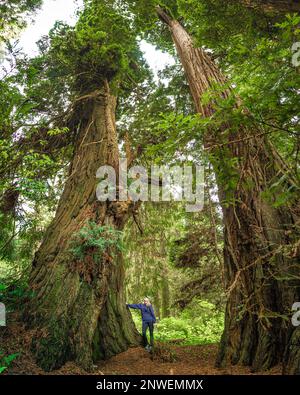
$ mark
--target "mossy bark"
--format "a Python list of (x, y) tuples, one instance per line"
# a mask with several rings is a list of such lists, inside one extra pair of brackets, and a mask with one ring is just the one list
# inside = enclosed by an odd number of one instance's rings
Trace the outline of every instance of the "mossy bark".
[(300, 375), (300, 362), (299, 364), (300, 358), (300, 326), (299, 326), (293, 330), (290, 330), (287, 336), (288, 342), (288, 347), (286, 347), (284, 358), (284, 365), (283, 374), (287, 374)]
[[(69, 174), (53, 221), (47, 230), (43, 241), (35, 256), (29, 284), (34, 292), (34, 297), (25, 309), (24, 318), (27, 324), (37, 330), (32, 343), (32, 348), (38, 364), (46, 371), (61, 367), (67, 360), (73, 360), (86, 369), (91, 369), (94, 361), (99, 358), (107, 358), (126, 349), (130, 346), (140, 342), (140, 337), (125, 306), (123, 283), (124, 279), (124, 268), (121, 253), (116, 250), (113, 258), (104, 254), (100, 261), (90, 256), (84, 259), (79, 271), (70, 250), (70, 241), (73, 235), (90, 220), (100, 225), (107, 225), (117, 230), (122, 230), (133, 207), (133, 202), (99, 202), (96, 198), (96, 171), (102, 165), (111, 165), (117, 170), (119, 157), (115, 117), (116, 99), (110, 92), (107, 82), (101, 90), (90, 93), (75, 102), (72, 116), (81, 122)], [(85, 276), (84, 270), (90, 272)]]
[[(295, 373), (300, 365), (300, 355), (298, 346), (299, 331), (294, 329), (289, 320), (292, 304), (300, 299), (300, 283), (299, 250), (294, 248), (299, 237), (299, 207), (295, 205), (288, 205), (277, 208), (268, 200), (263, 197), (264, 192), (281, 177), (286, 177), (286, 188), (292, 187), (293, 182), (287, 175), (285, 167), (277, 153), (258, 126), (252, 127), (242, 125), (233, 127), (224, 123), (218, 131), (210, 130), (204, 137), (204, 144), (214, 168), (223, 211), (224, 233), (224, 266), (226, 285), (228, 296), (225, 319), (225, 326), (217, 362), (218, 367), (228, 363), (240, 363), (252, 366), (253, 370), (263, 370), (271, 367), (284, 359), (286, 373)], [(157, 11), (159, 16), (169, 27), (188, 81), (197, 112), (209, 118), (214, 112), (214, 103), (201, 104), (201, 96), (215, 85), (224, 86), (221, 96), (225, 98), (231, 94), (227, 81), (209, 55), (195, 46), (192, 39), (180, 23), (169, 16), (165, 11), (158, 7)], [(229, 190), (226, 184), (233, 181), (234, 186)], [(237, 99), (236, 107), (241, 105)]]

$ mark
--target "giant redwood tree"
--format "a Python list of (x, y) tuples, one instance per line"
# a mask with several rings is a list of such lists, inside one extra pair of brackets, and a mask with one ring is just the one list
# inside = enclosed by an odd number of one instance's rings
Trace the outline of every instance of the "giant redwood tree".
[[(217, 363), (222, 365), (228, 362), (249, 365), (255, 370), (267, 369), (284, 359), (286, 373), (300, 373), (299, 330), (291, 326), (289, 319), (292, 304), (300, 298), (298, 252), (296, 241), (299, 236), (299, 208), (293, 203), (278, 207), (273, 207), (272, 200), (264, 198), (264, 193), (281, 178), (285, 177), (284, 189), (295, 187), (295, 181), (287, 175), (285, 167), (275, 149), (268, 140), (264, 131), (259, 126), (239, 125), (232, 125), (226, 121), (217, 128), (209, 128), (204, 137), (204, 144), (214, 168), (218, 185), (220, 201), (223, 207), (224, 235), (224, 265), (228, 297), (224, 330)], [(197, 112), (206, 117), (212, 117), (216, 109), (216, 100), (202, 101), (203, 96), (211, 90), (219, 91), (219, 95), (224, 99), (231, 97), (232, 93), (229, 83), (209, 55), (203, 50), (195, 45), (192, 38), (178, 21), (173, 18), (162, 7), (157, 7), (157, 12), (161, 20), (168, 25), (187, 78)], [(235, 108), (242, 108), (242, 104), (237, 98)]]
[(134, 35), (128, 28), (128, 20), (115, 13), (109, 1), (97, 5), (87, 4), (75, 28), (57, 26), (52, 33), (48, 50), (44, 52), (44, 67), (48, 67), (50, 75), (62, 73), (68, 82), (72, 100), (65, 117), (65, 124), (74, 135), (73, 156), (66, 181), (54, 219), (47, 230), (42, 243), (35, 256), (30, 277), (30, 285), (35, 294), (25, 310), (24, 318), (29, 325), (37, 330), (32, 343), (32, 349), (40, 366), (46, 370), (60, 367), (68, 360), (74, 360), (86, 369), (90, 369), (94, 360), (106, 358), (125, 350), (128, 346), (139, 342), (139, 336), (125, 304), (123, 288), (124, 270), (120, 242), (120, 234), (129, 216), (135, 208), (132, 201), (113, 201), (101, 202), (96, 199), (97, 169), (103, 165), (110, 165), (118, 171), (119, 152), (115, 116), (118, 93), (128, 91), (130, 75), (134, 67), (135, 82), (141, 81), (143, 73), (140, 53), (137, 48)]

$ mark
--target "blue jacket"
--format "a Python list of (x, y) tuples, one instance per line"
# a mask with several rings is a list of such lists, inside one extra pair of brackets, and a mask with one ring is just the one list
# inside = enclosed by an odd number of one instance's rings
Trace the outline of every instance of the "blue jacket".
[(144, 304), (126, 304), (127, 307), (135, 309), (139, 309), (141, 310), (142, 320), (144, 322), (156, 322), (156, 318), (154, 312), (153, 307), (151, 304), (149, 307)]

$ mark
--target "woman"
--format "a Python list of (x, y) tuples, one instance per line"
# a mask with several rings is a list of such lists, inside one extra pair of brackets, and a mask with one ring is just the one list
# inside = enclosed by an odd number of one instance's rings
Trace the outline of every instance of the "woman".
[[(148, 297), (145, 297), (142, 304), (126, 304), (127, 309), (128, 308), (139, 309), (141, 310), (142, 320), (142, 331), (144, 347), (145, 347), (147, 351), (151, 351), (151, 350), (153, 346), (154, 340), (153, 336), (154, 324), (156, 322), (156, 318), (154, 312), (153, 307)], [(150, 337), (150, 346), (148, 343), (147, 336), (146, 332), (149, 327)]]

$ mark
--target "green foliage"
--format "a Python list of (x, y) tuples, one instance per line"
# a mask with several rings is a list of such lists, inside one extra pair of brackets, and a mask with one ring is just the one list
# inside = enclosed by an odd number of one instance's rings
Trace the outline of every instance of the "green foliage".
[[(174, 316), (163, 318), (155, 325), (155, 333), (154, 331), (155, 340), (165, 342), (177, 340), (183, 345), (194, 344), (198, 344), (219, 343), (224, 327), (224, 312), (216, 307), (215, 305), (207, 301), (195, 298), (191, 304), (180, 313)], [(140, 313), (132, 311), (132, 315), (137, 329), (140, 330), (141, 322)]]
[(220, 338), (223, 331), (224, 319), (224, 313), (216, 308), (216, 306), (211, 303), (197, 299), (195, 299), (181, 314), (175, 317), (170, 317), (162, 319), (157, 325), (156, 335), (156, 339), (162, 341), (177, 340), (181, 340), (180, 344), (199, 344), (216, 343), (220, 341)]
[(9, 355), (5, 355), (0, 349), (0, 374), (4, 372), (7, 368), (8, 369), (11, 364), (20, 354), (18, 353), (11, 354)]
[(130, 25), (130, 16), (116, 11), (115, 1), (104, 0), (100, 2), (86, 1), (84, 9), (79, 15), (79, 19), (75, 27), (71, 27), (59, 21), (51, 31), (48, 39), (40, 42), (41, 55), (32, 65), (37, 72), (29, 73), (34, 76), (33, 82), (37, 76), (41, 74), (40, 65), (44, 63), (47, 67), (47, 75), (52, 79), (58, 77), (63, 79), (67, 75), (71, 90), (76, 93), (89, 93), (96, 89), (101, 88), (104, 80), (108, 80), (118, 91), (125, 90), (132, 85), (132, 80), (136, 83), (145, 77), (145, 69), (142, 54), (138, 47), (135, 32)]
[(0, 41), (3, 39), (7, 39), (10, 34), (23, 27), (26, 25), (26, 18), (28, 14), (32, 12), (42, 5), (42, 0), (5, 0), (0, 3), (0, 16), (1, 14), (0, 23)]
[(49, 136), (55, 136), (66, 133), (70, 130), (66, 127), (62, 128), (57, 128), (51, 129), (47, 132)]
[[(294, 177), (295, 183), (291, 186), (284, 181), (270, 185), (263, 195), (277, 207), (295, 202), (299, 195), (299, 171), (298, 167), (299, 157), (299, 93), (297, 89), (300, 83), (299, 69), (292, 64), (292, 44), (300, 41), (299, 14), (267, 13), (263, 10), (247, 8), (242, 2), (225, 2), (221, 0), (178, 0), (170, 5), (161, 3), (171, 15), (182, 20), (198, 45), (210, 49), (210, 53), (224, 73), (230, 77), (229, 83), (233, 93), (226, 99), (222, 98), (223, 86), (214, 85), (202, 97), (203, 104), (213, 103), (215, 111), (211, 117), (199, 119), (195, 125), (188, 114), (175, 112), (166, 106), (162, 115), (158, 113), (153, 121), (150, 117), (152, 139), (145, 153), (157, 161), (166, 161), (171, 162), (180, 155), (189, 153), (195, 159), (197, 154), (203, 157), (200, 146), (204, 132), (217, 134), (215, 138), (220, 144), (219, 154), (207, 158), (214, 166), (218, 181), (225, 193), (222, 203), (226, 207), (235, 203), (234, 193), (240, 176), (238, 158), (228, 159), (228, 154), (222, 145), (235, 130), (240, 130), (242, 124), (245, 129), (256, 129), (260, 133), (264, 132), (284, 158), (290, 168), (288, 175)], [(135, 5), (136, 18), (153, 39), (152, 31), (158, 27), (142, 22), (144, 11)], [(236, 108), (236, 96), (242, 98), (243, 106)], [(182, 85), (182, 79), (172, 88), (178, 91)], [(219, 133), (220, 129), (226, 122), (231, 127)], [(148, 3), (147, 7), (153, 9), (157, 2)], [(169, 94), (168, 89), (160, 89), (160, 93)], [(161, 39), (156, 38), (155, 44), (161, 45)], [(244, 111), (246, 106), (250, 111)], [(179, 101), (177, 97), (176, 106)]]
[[(242, 1), (238, 2), (225, 2), (221, 0), (177, 0), (179, 11), (188, 24), (188, 29), (196, 40), (199, 46), (210, 48), (214, 57), (225, 74), (230, 75), (230, 82), (234, 90), (234, 96), (239, 95), (250, 112), (245, 114), (236, 111), (228, 102), (219, 100), (216, 113), (208, 123), (209, 128), (216, 127), (224, 121), (229, 121), (231, 125), (243, 124), (253, 128), (258, 127), (262, 128), (285, 159), (287, 163), (297, 171), (299, 126), (299, 93), (297, 89), (300, 83), (299, 69), (292, 64), (292, 45), (300, 40), (299, 15), (295, 14), (273, 13), (265, 13), (263, 9), (245, 7)], [(214, 88), (213, 92), (208, 92), (207, 95), (214, 99), (219, 90)]]
[(26, 213), (26, 220), (16, 212), (15, 218), (9, 215), (0, 214), (0, 281), (8, 285), (26, 288), (33, 257), (35, 251), (39, 245), (45, 229), (48, 225), (52, 217), (52, 213), (47, 211), (47, 207), (35, 205), (32, 206), (27, 202), (29, 213)]
[(182, 205), (174, 202), (170, 205), (161, 203), (157, 204), (148, 203), (139, 210), (139, 220), (144, 233), (142, 235), (134, 223), (129, 223), (125, 229), (124, 242), (124, 253), (126, 269), (126, 282), (127, 298), (131, 300), (135, 303), (146, 295), (150, 295), (159, 313), (169, 308), (170, 298), (178, 281), (182, 281), (181, 274), (176, 270), (172, 270), (168, 258), (168, 249), (171, 238), (183, 229), (185, 218), (184, 209)]
[(147, 126), (151, 126), (151, 136), (154, 141), (156, 141), (156, 144), (148, 145), (144, 156), (151, 158), (156, 158), (156, 162), (168, 163), (169, 165), (178, 163), (180, 155), (185, 159), (188, 154), (192, 151), (202, 151), (202, 123), (200, 117), (197, 115), (187, 115), (181, 112), (168, 111), (168, 109), (163, 113), (156, 114), (155, 119)]
[(237, 157), (230, 158), (230, 155), (228, 155), (229, 149), (226, 147), (222, 147), (218, 149), (218, 153), (213, 155), (209, 155), (210, 161), (214, 167), (218, 181), (219, 185), (222, 185), (224, 193), (224, 199), (220, 202), (226, 207), (230, 206), (236, 202), (235, 197), (235, 192), (240, 176), (238, 164), (239, 164), (239, 158)]
[(99, 264), (105, 252), (110, 256), (114, 256), (115, 250), (120, 251), (122, 250), (122, 232), (117, 230), (110, 226), (103, 226), (99, 225), (92, 221), (89, 221), (85, 226), (81, 228), (78, 232), (74, 234), (70, 242), (70, 246), (69, 250), (72, 255), (76, 261), (83, 261), (85, 257), (93, 251), (93, 257)]
[(34, 292), (28, 289), (28, 284), (20, 281), (16, 281), (13, 283), (6, 282), (0, 283), (0, 302), (5, 303), (7, 313), (13, 311), (20, 310), (26, 301), (27, 301), (34, 296)]
[(172, 41), (167, 27), (163, 24), (159, 23), (155, 8), (158, 4), (165, 9), (175, 18), (179, 17), (177, 4), (177, 0), (138, 0), (140, 1), (132, 0), (121, 1), (125, 4), (127, 9), (132, 13), (132, 22), (139, 35), (160, 48), (160, 49), (167, 50), (173, 53), (174, 49)]
[(290, 177), (286, 174), (285, 174), (275, 182), (271, 184), (268, 188), (264, 190), (261, 194), (262, 197), (276, 208), (286, 205), (296, 203), (299, 198), (300, 187), (294, 183), (290, 183)]

